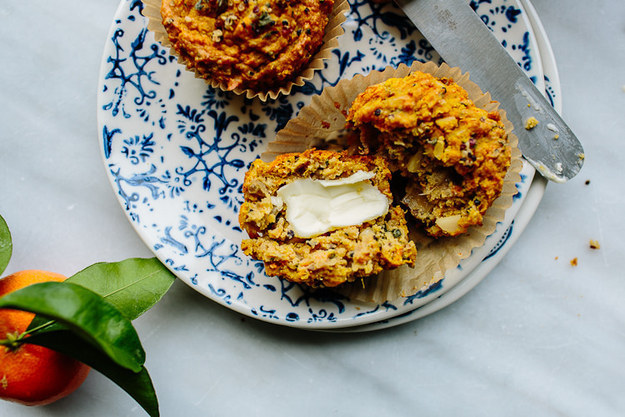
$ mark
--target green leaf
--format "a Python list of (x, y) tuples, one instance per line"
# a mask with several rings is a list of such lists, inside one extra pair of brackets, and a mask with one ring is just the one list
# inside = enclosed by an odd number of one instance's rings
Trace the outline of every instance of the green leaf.
[(0, 297), (0, 308), (10, 308), (32, 312), (56, 321), (72, 330), (81, 337), (99, 348), (118, 364), (135, 372), (139, 372), (145, 360), (145, 354), (132, 323), (117, 310), (114, 306), (92, 291), (79, 285), (65, 282), (47, 282), (28, 286)]
[(120, 262), (112, 263), (97, 263), (79, 272), (65, 281), (81, 285), (99, 294), (116, 307), (130, 320), (134, 320), (158, 302), (169, 289), (175, 280), (175, 276), (156, 258), (143, 259), (139, 258), (132, 258)]
[(150, 416), (155, 417), (159, 416), (158, 401), (151, 379), (146, 368), (142, 367), (138, 374), (118, 365), (98, 349), (68, 330), (62, 330), (37, 334), (25, 339), (27, 343), (31, 343), (46, 347), (74, 358), (86, 364), (101, 373), (115, 383), (130, 395)]
[(0, 215), (0, 274), (2, 274), (6, 268), (10, 260), (12, 253), (12, 240), (9, 228), (5, 220)]
[[(97, 263), (82, 270), (65, 281), (83, 286), (99, 294), (116, 307), (128, 320), (134, 320), (150, 308), (163, 297), (175, 280), (175, 276), (156, 258), (143, 259), (139, 258), (131, 258), (123, 261), (112, 263)], [(29, 330), (42, 326), (50, 320), (37, 315), (28, 327)], [(58, 330), (59, 326), (55, 326), (49, 330)]]

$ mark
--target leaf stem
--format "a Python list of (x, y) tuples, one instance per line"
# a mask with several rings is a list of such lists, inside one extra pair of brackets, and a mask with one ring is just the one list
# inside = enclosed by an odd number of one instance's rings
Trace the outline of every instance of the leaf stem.
[(53, 320), (49, 320), (49, 321), (38, 326), (32, 329), (24, 331), (20, 337), (24, 337), (27, 335), (35, 333), (50, 326), (56, 322)]

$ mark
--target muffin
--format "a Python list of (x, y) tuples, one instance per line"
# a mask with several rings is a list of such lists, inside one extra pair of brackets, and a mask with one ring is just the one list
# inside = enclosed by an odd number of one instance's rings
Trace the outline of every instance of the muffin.
[[(374, 138), (370, 138), (362, 145), (360, 128), (345, 128), (352, 125), (346, 119), (355, 99), (369, 87), (382, 84), (392, 78), (404, 78), (415, 72), (427, 73), (438, 79), (452, 80), (467, 91), (469, 99), (487, 115), (498, 111), (507, 133), (506, 141), (511, 150), (512, 159), (506, 173), (500, 195), (482, 217), (482, 225), (468, 228), (467, 232), (453, 237), (434, 237), (427, 234), (422, 224), (408, 212), (406, 216), (410, 240), (415, 243), (417, 250), (414, 266), (404, 265), (392, 270), (386, 270), (361, 284), (341, 286), (337, 290), (351, 300), (382, 303), (386, 300), (402, 302), (400, 298), (431, 291), (443, 278), (448, 279), (446, 286), (455, 285), (458, 275), (453, 273), (447, 277), (447, 271), (455, 271), (461, 261), (468, 258), (496, 229), (499, 224), (506, 224), (506, 214), (519, 190), (523, 162), (517, 138), (512, 131), (513, 127), (495, 101), (477, 85), (469, 79), (469, 74), (456, 67), (452, 68), (445, 63), (438, 65), (432, 62), (423, 63), (416, 61), (409, 66), (403, 64), (341, 80), (334, 86), (325, 87), (320, 95), (313, 97), (310, 104), (302, 108), (297, 116), (288, 122), (285, 126), (268, 145), (266, 151), (261, 155), (264, 160), (271, 160), (284, 153), (301, 152), (314, 147), (339, 151), (347, 149), (356, 154), (367, 151), (374, 153), (370, 158), (383, 157), (392, 174), (391, 187), (396, 204), (406, 208), (401, 200), (405, 199), (411, 182), (416, 182), (415, 177), (399, 168), (400, 163), (387, 156), (379, 143), (375, 146)], [(502, 146), (503, 152), (508, 153), (507, 146)], [(410, 196), (420, 197), (411, 190)], [(462, 176), (454, 174), (456, 180)], [(372, 108), (373, 118), (376, 109)]]
[(450, 78), (436, 78), (432, 74), (416, 71), (405, 77), (388, 79), (382, 83), (370, 86), (353, 101), (347, 117), (348, 127), (358, 133), (363, 153), (376, 155), (385, 158), (394, 172), (398, 172), (405, 183), (406, 193), (402, 200), (429, 235), (434, 237), (455, 236), (465, 233), (471, 226), (481, 225), (484, 214), (501, 192), (505, 176), (511, 163), (511, 151), (506, 130), (497, 111), (489, 112), (476, 106), (468, 97), (467, 92)]
[(264, 262), (266, 274), (315, 287), (331, 287), (374, 275), (383, 270), (414, 264), (416, 249), (414, 243), (410, 241), (403, 209), (393, 204), (389, 181), (391, 174), (383, 159), (364, 156), (351, 156), (345, 153), (311, 149), (301, 153), (290, 153), (281, 155), (271, 162), (256, 160), (246, 174), (243, 189), (245, 201), (240, 208), (239, 223), (251, 238), (243, 240), (241, 247), (247, 255)]
[(333, 13), (335, 0), (163, 0), (160, 9), (163, 24), (172, 48), (197, 75), (218, 85), (225, 90), (265, 92), (282, 87), (292, 82), (310, 62), (324, 41), (325, 30)]

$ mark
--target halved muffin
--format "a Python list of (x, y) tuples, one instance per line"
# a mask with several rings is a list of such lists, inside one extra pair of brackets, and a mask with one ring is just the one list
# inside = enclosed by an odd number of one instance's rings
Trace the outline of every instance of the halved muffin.
[(508, 142), (508, 136), (498, 112), (488, 112), (474, 105), (463, 88), (448, 78), (437, 78), (430, 74), (416, 71), (403, 78), (393, 78), (369, 87), (354, 100), (347, 118), (350, 128), (358, 132), (363, 153), (385, 157), (393, 171), (398, 171), (405, 181), (406, 194), (401, 201), (409, 207), (412, 215), (423, 224), (427, 233), (434, 237), (455, 236), (466, 232), (469, 227), (482, 224), (483, 215), (501, 193), (503, 182), (511, 161), (511, 149)]
[(239, 212), (239, 224), (251, 237), (242, 241), (242, 249), (247, 255), (264, 262), (266, 273), (315, 287), (332, 287), (376, 274), (385, 269), (392, 269), (404, 264), (413, 265), (416, 255), (415, 245), (409, 238), (403, 209), (394, 205), (389, 182), (391, 174), (382, 158), (349, 155), (344, 153), (311, 149), (304, 152), (279, 155), (272, 163), (256, 160), (246, 174), (243, 189), (245, 200)]

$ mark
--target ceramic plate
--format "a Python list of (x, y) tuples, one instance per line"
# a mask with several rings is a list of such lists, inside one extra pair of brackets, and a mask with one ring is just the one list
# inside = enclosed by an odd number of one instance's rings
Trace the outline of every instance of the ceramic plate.
[[(401, 63), (409, 65), (415, 59), (440, 61), (438, 55), (394, 5), (372, 5), (368, 1), (354, 0), (336, 50), (324, 69), (316, 74), (312, 81), (294, 90), (293, 94), (265, 103), (214, 90), (188, 72), (152, 37), (141, 14), (141, 0), (123, 0), (118, 9), (105, 46), (99, 79), (98, 120), (102, 154), (109, 179), (126, 214), (139, 235), (157, 256), (183, 281), (210, 299), (246, 315), (277, 324), (313, 329), (333, 329), (368, 324), (407, 313), (436, 299), (459, 283), (496, 247), (533, 186), (534, 170), (528, 166), (524, 168), (518, 194), (501, 228), (457, 268), (448, 272), (442, 281), (402, 299), (377, 305), (351, 301), (329, 290), (315, 291), (264, 274), (262, 264), (251, 260), (241, 252), (239, 244), (243, 236), (237, 221), (238, 209), (242, 201), (241, 184), (246, 168), (262, 151), (278, 130), (327, 85), (333, 85), (340, 79)], [(495, 0), (488, 2), (471, 2), (476, 11), (528, 75), (539, 84), (543, 78), (540, 60), (527, 18), (514, 0)]]

